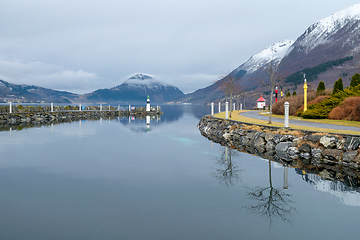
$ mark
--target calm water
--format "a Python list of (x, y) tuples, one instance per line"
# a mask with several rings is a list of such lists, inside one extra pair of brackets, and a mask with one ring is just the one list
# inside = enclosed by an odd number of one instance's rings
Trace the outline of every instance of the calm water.
[[(164, 115), (159, 119), (151, 119), (149, 132), (145, 120), (120, 119), (76, 122), (0, 133), (0, 239), (47, 239), (215, 239), (359, 239), (360, 203), (360, 190), (346, 187), (340, 183), (323, 180), (319, 177), (290, 168), (285, 168), (278, 164), (258, 157), (228, 149), (218, 144), (213, 144), (201, 135), (196, 126), (201, 116), (209, 112), (209, 107), (199, 106), (163, 106)], [(289, 178), (284, 181), (287, 172)]]

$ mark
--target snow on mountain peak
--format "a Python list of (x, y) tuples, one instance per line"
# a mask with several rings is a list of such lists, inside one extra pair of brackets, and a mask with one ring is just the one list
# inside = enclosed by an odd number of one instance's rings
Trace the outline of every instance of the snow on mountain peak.
[(360, 20), (360, 4), (356, 4), (352, 6), (335, 13), (332, 15), (323, 19), (316, 23), (310, 26), (300, 38), (303, 40), (301, 45), (305, 47), (307, 52), (313, 49), (322, 42), (326, 40), (346, 25), (351, 22)]
[(293, 40), (284, 40), (279, 42), (278, 42), (269, 47), (268, 47), (259, 53), (255, 55), (254, 55), (245, 63), (241, 66), (240, 66), (239, 70), (242, 69), (247, 71), (247, 73), (251, 73), (257, 70), (259, 67), (261, 65), (275, 59), (280, 62), (287, 53), (290, 47), (294, 42)]
[(153, 77), (147, 74), (138, 73), (140, 74), (136, 74), (129, 78), (129, 80), (140, 80), (153, 79)]

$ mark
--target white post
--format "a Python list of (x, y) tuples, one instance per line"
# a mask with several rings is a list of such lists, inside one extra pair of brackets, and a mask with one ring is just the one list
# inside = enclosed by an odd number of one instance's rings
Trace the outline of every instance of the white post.
[(110, 108), (110, 104), (109, 107), (109, 113), (111, 109)]
[(102, 104), (100, 104), (100, 111), (102, 111)]
[(215, 115), (214, 114), (214, 103), (212, 101), (211, 106), (211, 116)]
[(229, 108), (228, 104), (229, 105), (227, 101), (225, 104), (226, 118), (227, 120), (228, 118), (228, 114), (229, 116), (228, 111), (228, 106)]
[(242, 103), (240, 103), (240, 110), (244, 110), (242, 108)]
[(289, 102), (285, 102), (284, 104), (285, 108), (284, 124), (284, 127), (287, 128), (289, 127)]
[(131, 110), (131, 105), (129, 105), (129, 113)]
[(116, 110), (120, 111), (120, 105), (118, 105), (118, 109)]
[(148, 95), (147, 99), (146, 112), (150, 112), (150, 99)]
[(82, 111), (81, 102), (79, 105), (79, 111)]
[(219, 102), (218, 109), (219, 114), (221, 111), (221, 102)]
[(51, 103), (51, 112), (53, 112), (53, 103)]
[(12, 111), (12, 102), (9, 102), (9, 112), (11, 115)]
[(235, 109), (236, 105), (237, 104), (233, 103), (233, 110), (232, 108), (233, 111), (237, 109), (236, 108)]

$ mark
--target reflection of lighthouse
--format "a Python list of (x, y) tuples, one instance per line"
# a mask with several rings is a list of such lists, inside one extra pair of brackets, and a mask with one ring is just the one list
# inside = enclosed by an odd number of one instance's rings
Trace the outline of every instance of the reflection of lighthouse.
[(150, 99), (148, 95), (147, 99), (146, 112), (150, 112)]
[(150, 115), (147, 115), (146, 118), (147, 127), (147, 131), (151, 130), (150, 129)]

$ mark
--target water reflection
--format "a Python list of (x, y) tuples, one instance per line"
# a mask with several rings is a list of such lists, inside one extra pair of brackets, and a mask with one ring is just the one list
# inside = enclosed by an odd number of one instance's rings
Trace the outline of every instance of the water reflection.
[(285, 174), (287, 169), (284, 168), (284, 187), (277, 188), (273, 187), (272, 179), (271, 164), (271, 160), (268, 160), (269, 164), (269, 186), (258, 186), (249, 190), (247, 193), (247, 197), (252, 200), (254, 200), (254, 203), (244, 207), (249, 213), (258, 215), (263, 218), (269, 221), (269, 227), (273, 226), (273, 225), (278, 219), (286, 223), (292, 223), (291, 218), (296, 211), (296, 208), (291, 205), (295, 203), (292, 199), (292, 195), (286, 192), (287, 186), (288, 186), (286, 174)]
[(237, 167), (232, 161), (232, 155), (236, 155), (236, 151), (232, 150), (230, 147), (226, 146), (222, 155), (217, 160), (217, 164), (219, 168), (215, 170), (217, 171), (212, 175), (222, 184), (224, 184), (227, 186), (232, 186), (236, 183), (242, 180), (240, 174), (242, 170), (238, 169), (238, 165)]

